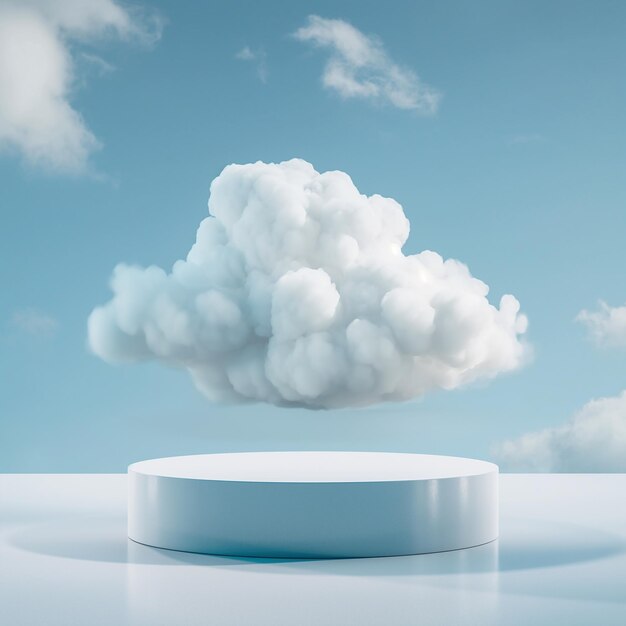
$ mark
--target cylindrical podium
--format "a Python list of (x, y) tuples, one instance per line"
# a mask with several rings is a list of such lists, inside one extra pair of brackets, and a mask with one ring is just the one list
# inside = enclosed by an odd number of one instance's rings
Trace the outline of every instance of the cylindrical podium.
[(487, 543), (498, 537), (498, 466), (488, 462), (447, 456), (378, 452), (292, 451), (286, 452), (251, 452), (184, 456), (142, 461), (129, 466), (128, 536), (134, 541), (152, 546), (183, 551), (235, 556), (287, 558), (336, 558), (404, 555), (460, 549)]

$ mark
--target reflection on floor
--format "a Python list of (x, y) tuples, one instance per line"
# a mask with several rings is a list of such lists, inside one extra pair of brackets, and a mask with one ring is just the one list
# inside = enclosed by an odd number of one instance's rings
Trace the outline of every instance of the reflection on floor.
[(127, 541), (125, 533), (125, 475), (0, 475), (0, 612), (3, 623), (19, 626), (23, 624), (150, 624), (323, 625), (376, 624), (506, 624), (626, 624), (626, 475), (505, 475), (501, 477), (501, 535), (498, 541), (467, 550), (407, 557), (331, 560), (272, 560), (219, 557), (158, 550)]

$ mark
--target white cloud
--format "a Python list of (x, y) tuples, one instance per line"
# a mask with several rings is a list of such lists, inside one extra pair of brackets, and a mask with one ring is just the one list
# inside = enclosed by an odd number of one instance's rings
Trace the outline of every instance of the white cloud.
[(253, 63), (255, 65), (258, 78), (264, 83), (267, 83), (268, 75), (267, 60), (267, 56), (265, 52), (262, 48), (253, 51), (250, 47), (246, 46), (237, 52), (235, 58), (239, 60)]
[(84, 45), (95, 39), (110, 35), (124, 39), (150, 43), (159, 37), (162, 22), (154, 15), (140, 16), (138, 12), (132, 13), (113, 0), (0, 0), (0, 148), (16, 151), (30, 164), (61, 172), (80, 173), (87, 168), (89, 156), (101, 145), (70, 101), (75, 78), (73, 53), (77, 44)]
[(58, 329), (58, 324), (57, 320), (45, 313), (33, 308), (25, 308), (17, 310), (13, 313), (12, 322), (19, 329), (29, 334), (39, 336), (50, 336), (56, 333)]
[(240, 60), (250, 61), (255, 59), (256, 57), (255, 55), (248, 46), (243, 47), (234, 57)]
[(117, 266), (112, 277), (113, 300), (92, 312), (87, 327), (92, 352), (111, 362), (153, 359), (189, 370), (198, 388), (213, 400), (256, 401), (314, 407), (358, 406), (414, 398), (431, 389), (448, 389), (521, 366), (528, 352), (520, 337), (527, 325), (514, 296), (504, 295), (498, 308), (487, 301), (488, 286), (472, 276), (465, 265), (428, 250), (408, 257), (400, 251), (408, 236), (409, 224), (400, 205), (391, 198), (361, 195), (347, 174), (336, 170), (319, 174), (309, 163), (296, 159), (279, 164), (230, 165), (212, 182), (208, 217), (200, 223), (195, 242), (185, 260), (177, 261), (169, 273), (157, 267)]
[(113, 65), (97, 55), (86, 53), (80, 53), (80, 59), (93, 68), (101, 75), (104, 75), (115, 71), (115, 67)]
[(307, 24), (296, 31), (293, 37), (304, 42), (309, 42), (320, 48), (327, 48), (330, 52), (330, 57), (324, 69), (322, 78), (324, 86), (335, 91), (344, 98), (360, 98), (387, 103), (401, 109), (413, 110), (422, 114), (431, 114), (436, 112), (441, 97), (438, 91), (422, 82), (412, 70), (396, 65), (389, 56), (380, 41), (372, 36), (367, 36), (349, 23), (338, 19), (327, 19), (313, 15), (308, 18)]
[(564, 425), (527, 434), (517, 439), (506, 441), (498, 445), (494, 451), (504, 470), (512, 471), (553, 472), (626, 472), (626, 390), (621, 395), (593, 400), (587, 404)]
[(600, 301), (598, 310), (594, 311), (583, 310), (577, 315), (576, 320), (584, 324), (587, 328), (592, 338), (598, 345), (610, 347), (626, 348), (626, 305), (616, 307), (612, 307), (602, 301)]

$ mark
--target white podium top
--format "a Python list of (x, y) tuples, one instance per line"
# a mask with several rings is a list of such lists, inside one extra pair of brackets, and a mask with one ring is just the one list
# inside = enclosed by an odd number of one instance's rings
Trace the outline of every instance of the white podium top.
[(135, 463), (129, 466), (129, 471), (141, 474), (178, 478), (222, 481), (299, 483), (318, 482), (375, 482), (427, 480), (471, 476), (499, 471), (495, 464), (478, 460), (447, 456), (384, 452), (311, 451), (280, 451), (276, 452), (250, 452), (195, 455), (154, 459)]

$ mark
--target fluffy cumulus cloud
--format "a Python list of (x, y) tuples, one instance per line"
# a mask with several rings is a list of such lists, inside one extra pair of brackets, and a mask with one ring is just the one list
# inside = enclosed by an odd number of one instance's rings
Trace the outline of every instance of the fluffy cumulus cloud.
[(626, 305), (622, 306), (612, 307), (602, 301), (599, 304), (599, 309), (595, 311), (582, 310), (578, 315), (576, 319), (586, 326), (592, 338), (598, 345), (610, 347), (626, 348)]
[(398, 108), (413, 110), (422, 114), (433, 114), (437, 109), (440, 98), (439, 92), (421, 81), (413, 71), (398, 65), (390, 58), (383, 45), (376, 37), (366, 35), (349, 23), (338, 19), (327, 19), (313, 15), (308, 18), (306, 25), (298, 29), (294, 34), (295, 39), (326, 49), (331, 53), (324, 70), (322, 79), (325, 87), (335, 91), (344, 98), (359, 98), (387, 103)]
[(503, 442), (496, 447), (495, 454), (505, 470), (512, 471), (565, 472), (626, 472), (626, 390), (621, 395), (594, 400), (585, 405), (577, 414), (564, 425), (527, 434), (517, 439)]
[(27, 162), (58, 171), (77, 172), (85, 170), (90, 154), (99, 147), (99, 142), (86, 125), (81, 115), (69, 102), (75, 79), (74, 63), (72, 53), (75, 46), (110, 34), (127, 40), (131, 39), (149, 42), (159, 37), (160, 21), (153, 15), (131, 13), (113, 0), (0, 0), (0, 148), (19, 152)]
[(212, 399), (223, 401), (254, 401), (319, 408), (365, 405), (390, 400), (407, 400), (435, 388), (451, 389), (474, 380), (516, 368), (525, 360), (526, 348), (520, 337), (527, 325), (514, 296), (504, 295), (496, 307), (487, 300), (488, 286), (471, 275), (466, 265), (428, 250), (408, 257), (401, 252), (410, 228), (401, 206), (394, 199), (360, 194), (348, 175), (337, 170), (319, 174), (309, 163), (297, 159), (278, 164), (228, 165), (211, 185), (208, 217), (202, 221), (186, 259), (177, 261), (169, 273), (158, 267), (116, 266), (111, 282), (113, 300), (93, 311), (88, 322), (89, 343), (94, 353), (111, 362), (153, 359), (188, 370), (199, 389)]

